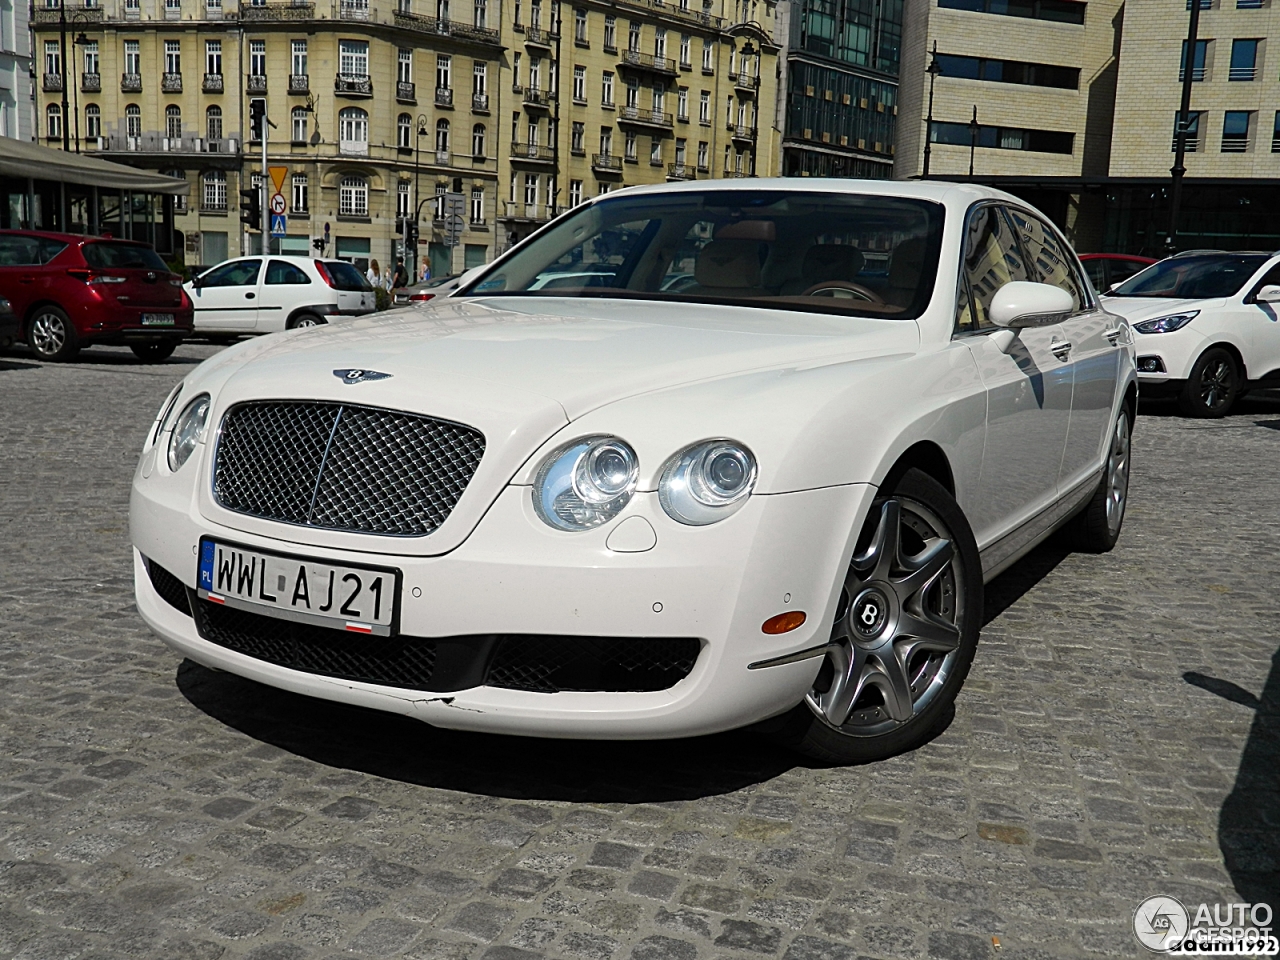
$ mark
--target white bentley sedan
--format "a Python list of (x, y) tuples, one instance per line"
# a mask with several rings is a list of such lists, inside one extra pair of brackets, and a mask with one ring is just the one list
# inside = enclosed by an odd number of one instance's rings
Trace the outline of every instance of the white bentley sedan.
[(203, 363), (171, 394), (148, 435), (132, 489), (137, 608), (175, 650), (199, 663), (294, 692), (405, 714), (447, 728), (569, 738), (675, 738), (752, 725), (825, 762), (869, 761), (915, 746), (945, 724), (976, 652), (985, 583), (1064, 524), (1082, 550), (1107, 551), (1116, 542), (1125, 510), (1136, 386), (1131, 334), (1125, 322), (1101, 309), (1070, 246), (1042, 216), (1011, 196), (973, 186), (850, 181), (743, 180), (625, 190), (575, 207), (435, 305), (242, 342)]

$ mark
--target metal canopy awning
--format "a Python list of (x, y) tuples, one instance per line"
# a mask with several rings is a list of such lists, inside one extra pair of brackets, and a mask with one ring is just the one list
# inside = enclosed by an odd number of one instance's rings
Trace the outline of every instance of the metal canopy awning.
[(0, 137), (0, 176), (23, 178), (87, 185), (102, 188), (181, 196), (190, 194), (188, 181), (140, 170), (113, 162), (71, 153), (5, 137)]

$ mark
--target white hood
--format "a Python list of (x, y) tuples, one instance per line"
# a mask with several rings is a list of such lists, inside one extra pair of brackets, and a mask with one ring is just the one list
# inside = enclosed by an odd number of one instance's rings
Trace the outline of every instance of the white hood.
[(1135, 297), (1104, 297), (1101, 303), (1105, 309), (1121, 316), (1131, 324), (1150, 319), (1198, 310), (1224, 307), (1227, 301), (1221, 298), (1205, 299)]

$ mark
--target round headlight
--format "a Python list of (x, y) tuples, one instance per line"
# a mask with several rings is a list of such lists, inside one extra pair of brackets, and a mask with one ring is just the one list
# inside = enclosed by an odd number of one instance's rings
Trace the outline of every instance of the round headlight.
[(208, 394), (202, 394), (194, 399), (183, 409), (174, 426), (168, 447), (168, 464), (171, 471), (176, 471), (184, 465), (194, 451), (204, 432), (210, 407), (210, 398)]
[(540, 518), (553, 527), (564, 530), (584, 530), (603, 524), (621, 512), (633, 495), (638, 481), (638, 459), (630, 446), (615, 437), (597, 436), (581, 438), (556, 450), (543, 463), (536, 476), (533, 489), (534, 506)]
[(756, 461), (751, 452), (743, 446), (731, 440), (718, 439), (700, 442), (675, 455), (665, 467), (659, 485), (659, 500), (665, 512), (679, 522), (692, 525), (703, 525), (716, 522), (734, 513), (745, 503), (754, 485), (757, 473)]
[(169, 425), (183, 388), (181, 381), (173, 390), (157, 415), (155, 422), (143, 449), (148, 449), (157, 442)]

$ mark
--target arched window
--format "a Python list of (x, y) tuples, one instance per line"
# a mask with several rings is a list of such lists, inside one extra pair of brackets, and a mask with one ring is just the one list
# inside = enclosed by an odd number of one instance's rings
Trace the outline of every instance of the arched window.
[(90, 140), (95, 140), (101, 137), (101, 114), (100, 107), (95, 104), (90, 104), (85, 108), (86, 130), (86, 137)]
[(476, 123), (473, 128), (472, 139), (472, 155), (476, 158), (482, 158), (486, 156), (485, 132), (485, 128), (484, 124)]
[(345, 216), (354, 216), (363, 217), (368, 215), (368, 187), (367, 180), (360, 176), (351, 175), (342, 178), (340, 182), (340, 199), (339, 214)]
[(227, 206), (227, 184), (225, 172), (214, 170), (206, 172), (203, 176), (203, 186), (202, 209), (213, 211), (225, 211)]
[(221, 140), (223, 136), (223, 122), (222, 111), (220, 107), (216, 105), (212, 105), (207, 108), (206, 115), (206, 135), (209, 140)]
[(340, 151), (347, 153), (367, 154), (368, 146), (368, 114), (362, 108), (348, 107), (341, 110), (339, 114), (339, 133)]
[(177, 105), (168, 105), (165, 110), (166, 124), (166, 137), (173, 139), (181, 139), (182, 133), (181, 107)]
[(447, 119), (442, 118), (437, 121), (436, 128), (436, 152), (449, 152), (449, 123)]
[(397, 119), (397, 147), (408, 150), (411, 146), (411, 135), (412, 123), (410, 115), (406, 113), (401, 113)]
[(140, 107), (135, 104), (128, 104), (125, 109), (126, 131), (126, 136), (136, 138), (141, 136), (141, 114)]
[(62, 135), (62, 116), (59, 104), (49, 104), (47, 108), (47, 136), (51, 139), (61, 139)]
[(308, 134), (308, 116), (306, 108), (302, 107), (295, 107), (291, 113), (291, 138), (293, 143), (303, 143), (307, 142)]

